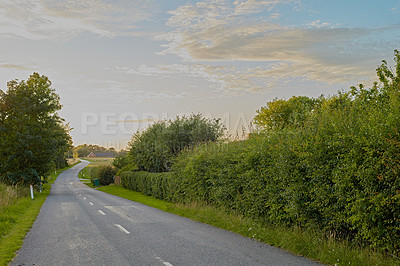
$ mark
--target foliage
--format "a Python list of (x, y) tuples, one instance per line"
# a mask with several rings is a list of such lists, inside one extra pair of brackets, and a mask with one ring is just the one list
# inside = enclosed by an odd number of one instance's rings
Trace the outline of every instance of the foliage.
[(133, 164), (132, 159), (129, 155), (130, 154), (125, 153), (125, 154), (115, 157), (112, 163), (112, 164), (115, 168), (119, 170), (129, 165), (129, 164)]
[(314, 110), (317, 109), (323, 98), (322, 96), (317, 99), (311, 98), (304, 96), (292, 96), (289, 100), (275, 99), (272, 101), (267, 103), (266, 107), (261, 107), (254, 118), (254, 124), (261, 128), (268, 129), (272, 129), (276, 128), (279, 129), (283, 128), (287, 126), (302, 126), (307, 117), (311, 115)]
[(39, 184), (41, 181), (41, 176), (46, 176), (52, 169), (66, 167), (65, 153), (69, 148), (71, 144), (71, 138), (69, 135), (69, 126), (63, 124), (63, 120), (56, 112), (62, 108), (59, 102), (59, 97), (51, 86), (50, 80), (45, 76), (41, 76), (37, 73), (33, 73), (27, 81), (20, 81), (14, 80), (7, 83), (7, 91), (0, 93), (0, 176), (2, 181), (11, 184)]
[(176, 188), (171, 177), (172, 173), (170, 172), (157, 173), (153, 173), (142, 171), (125, 171), (121, 173), (121, 185), (124, 187), (132, 190), (141, 192), (149, 196), (153, 196), (159, 199), (165, 199), (169, 200), (173, 199), (174, 192)]
[(143, 132), (135, 134), (131, 139), (129, 155), (134, 163), (140, 170), (152, 172), (162, 172), (169, 171), (173, 160), (182, 150), (191, 148), (200, 144), (218, 140), (222, 135), (224, 129), (219, 120), (215, 120), (203, 118), (199, 115), (191, 115), (188, 119), (187, 117), (177, 118), (172, 121), (161, 121), (153, 124)]
[(384, 60), (377, 70), (380, 84), (376, 83), (372, 88), (354, 87), (348, 92), (341, 92), (329, 98), (319, 98), (317, 108), (306, 115), (301, 123), (283, 122), (284, 126), (277, 122), (275, 126), (267, 126), (264, 131), (253, 135), (248, 141), (205, 145), (180, 154), (172, 168), (175, 178), (179, 178), (179, 190), (174, 194), (175, 200), (183, 202), (202, 202), (231, 209), (250, 217), (260, 219), (269, 224), (293, 226), (319, 230), (340, 239), (347, 239), (391, 253), (398, 253), (400, 249), (400, 131), (400, 85), (399, 81), (400, 65), (399, 52), (395, 51), (396, 70), (392, 73)]
[(98, 174), (99, 180), (101, 185), (108, 185), (114, 182), (114, 177), (116, 173), (116, 169), (109, 165), (98, 166)]

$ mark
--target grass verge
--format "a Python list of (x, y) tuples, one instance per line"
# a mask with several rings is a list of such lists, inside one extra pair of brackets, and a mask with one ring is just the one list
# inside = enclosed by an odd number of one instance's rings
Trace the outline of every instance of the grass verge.
[[(49, 176), (48, 181), (43, 187), (42, 193), (34, 192), (34, 200), (30, 198), (30, 193), (27, 193), (29, 196), (16, 199), (13, 204), (0, 208), (0, 265), (6, 265), (15, 257), (15, 253), (21, 246), (26, 235), (29, 231), (37, 217), (43, 204), (50, 193), (51, 186), (50, 184), (54, 182), (56, 178), (61, 172), (74, 166), (75, 164), (59, 170)], [(29, 190), (29, 187), (25, 188)]]
[(400, 265), (400, 259), (395, 257), (390, 257), (374, 250), (353, 246), (345, 241), (335, 241), (331, 238), (324, 237), (320, 233), (308, 230), (307, 231), (296, 228), (276, 227), (261, 225), (263, 224), (235, 213), (230, 213), (225, 210), (199, 204), (193, 204), (187, 205), (172, 203), (157, 199), (119, 186), (111, 185), (98, 188), (98, 190), (137, 202), (185, 217), (223, 229), (231, 231), (283, 249), (321, 262), (326, 264), (337, 265)]

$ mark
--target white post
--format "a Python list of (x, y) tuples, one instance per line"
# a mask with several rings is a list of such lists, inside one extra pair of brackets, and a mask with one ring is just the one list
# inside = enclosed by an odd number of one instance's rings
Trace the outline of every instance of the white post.
[(34, 199), (33, 191), (33, 187), (31, 184), (30, 186), (31, 198)]

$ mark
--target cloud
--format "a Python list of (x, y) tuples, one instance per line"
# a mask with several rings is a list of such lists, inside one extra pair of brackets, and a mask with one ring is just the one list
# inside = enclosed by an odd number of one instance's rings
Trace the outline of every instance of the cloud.
[[(282, 25), (275, 21), (281, 5), (292, 6), (294, 10), (299, 10), (299, 5), (297, 1), (240, 1), (208, 0), (182, 6), (175, 10), (170, 12), (171, 16), (166, 24), (174, 30), (159, 37), (166, 42), (160, 55), (173, 54), (181, 57), (185, 62), (219, 64), (245, 62), (249, 65), (252, 61), (256, 66), (245, 69), (236, 68), (230, 72), (228, 70), (220, 71), (216, 70), (208, 71), (223, 88), (230, 88), (234, 91), (239, 90), (238, 85), (243, 86), (242, 91), (256, 91), (286, 83), (292, 79), (297, 78), (331, 84), (348, 84), (356, 82), (369, 80), (375, 76), (374, 71), (376, 64), (380, 61), (375, 57), (394, 43), (386, 38), (378, 38), (379, 34), (387, 34), (394, 30), (389, 27), (373, 28), (357, 28), (333, 27), (329, 23), (318, 20), (310, 22), (304, 21), (303, 26)], [(260, 62), (270, 65), (274, 64), (274, 68), (259, 69)], [(378, 47), (382, 47), (380, 53), (372, 52)]]
[(116, 123), (137, 123), (150, 122), (154, 122), (160, 120), (158, 119), (152, 118), (149, 118), (145, 119), (141, 119), (133, 120), (129, 120), (113, 121)]
[(0, 34), (3, 36), (13, 37), (36, 40), (49, 39), (58, 39), (63, 40), (72, 38), (82, 32), (90, 32), (102, 36), (128, 35), (135, 31), (138, 27), (134, 23), (146, 20), (152, 15), (150, 11), (152, 0), (122, 0), (118, 1), (96, 0), (79, 1), (77, 0), (60, 0), (56, 1), (44, 0), (35, 1), (19, 0), (10, 1), (8, 0), (0, 0)]
[(306, 24), (308, 26), (319, 28), (323, 27), (327, 27), (331, 25), (330, 23), (325, 22), (321, 22), (321, 20), (317, 19), (319, 20), (316, 20)]
[(21, 71), (31, 70), (32, 68), (24, 66), (25, 65), (14, 64), (4, 63), (0, 63), (0, 67), (3, 68), (15, 70), (23, 70)]
[(260, 93), (268, 89), (287, 86), (295, 78), (298, 80), (310, 80), (322, 82), (330, 85), (337, 83), (352, 85), (349, 80), (361, 82), (365, 81), (365, 76), (369, 75), (369, 70), (361, 71), (355, 66), (348, 66), (346, 67), (333, 65), (329, 66), (318, 64), (311, 60), (308, 62), (294, 63), (285, 61), (265, 63), (255, 67), (245, 67), (237, 65), (225, 65), (213, 66), (205, 64), (195, 64), (191, 63), (181, 64), (164, 64), (153, 66), (142, 65), (136, 68), (122, 67), (115, 67), (114, 71), (121, 73), (155, 77), (159, 79), (166, 79), (178, 75), (184, 75), (195, 78), (201, 78), (210, 82), (212, 87), (221, 92), (221, 95), (241, 95), (244, 93)]

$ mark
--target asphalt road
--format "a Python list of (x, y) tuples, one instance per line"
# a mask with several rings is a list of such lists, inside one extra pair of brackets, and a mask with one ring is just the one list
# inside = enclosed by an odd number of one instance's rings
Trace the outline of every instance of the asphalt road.
[(60, 174), (53, 186), (51, 192), (43, 206), (39, 215), (12, 264), (13, 265), (162, 265), (168, 266), (175, 265), (318, 265), (309, 260), (242, 236), (204, 224), (174, 215), (134, 202), (104, 193), (88, 187), (80, 182), (77, 176), (80, 170), (86, 166), (88, 162), (83, 162)]

